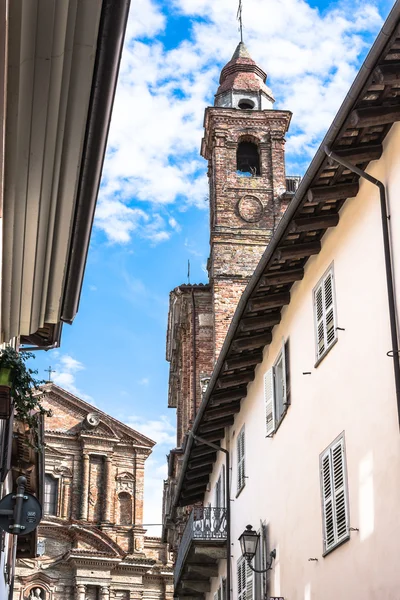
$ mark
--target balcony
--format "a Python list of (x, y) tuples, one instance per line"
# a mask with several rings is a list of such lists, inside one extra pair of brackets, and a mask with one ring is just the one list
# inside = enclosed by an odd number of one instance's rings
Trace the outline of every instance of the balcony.
[(218, 575), (218, 561), (226, 558), (227, 531), (226, 512), (225, 508), (202, 507), (193, 509), (186, 525), (180, 544), (174, 572), (174, 596), (179, 598), (188, 596), (192, 597), (203, 598), (205, 593), (210, 590), (210, 578)]

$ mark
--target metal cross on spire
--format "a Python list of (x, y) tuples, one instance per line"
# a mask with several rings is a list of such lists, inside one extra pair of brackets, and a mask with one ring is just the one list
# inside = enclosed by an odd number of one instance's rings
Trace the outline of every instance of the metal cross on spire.
[(241, 40), (242, 44), (243, 42), (243, 31), (242, 12), (242, 0), (239, 0), (239, 2), (237, 14), (237, 19), (239, 22), (239, 28)]
[(51, 368), (51, 366), (49, 366), (49, 368), (44, 371), (47, 372), (49, 374), (47, 382), (49, 383), (52, 382), (51, 375), (52, 373), (56, 373), (56, 371)]

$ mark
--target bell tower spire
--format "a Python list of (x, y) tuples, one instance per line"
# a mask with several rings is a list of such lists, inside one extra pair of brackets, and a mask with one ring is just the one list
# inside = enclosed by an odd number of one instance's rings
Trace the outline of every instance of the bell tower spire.
[(210, 192), (210, 254), (208, 268), (213, 298), (215, 360), (218, 356), (237, 304), (287, 205), (284, 147), (285, 141), (284, 137), (289, 127), (291, 112), (273, 109), (274, 98), (271, 91), (266, 85), (267, 75), (250, 56), (245, 44), (241, 40), (231, 59), (222, 70), (214, 106), (206, 108), (204, 124), (205, 131), (200, 154), (208, 161), (208, 172)]

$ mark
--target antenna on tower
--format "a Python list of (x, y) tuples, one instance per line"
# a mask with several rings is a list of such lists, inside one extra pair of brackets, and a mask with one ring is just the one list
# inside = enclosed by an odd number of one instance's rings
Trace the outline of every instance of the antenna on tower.
[(239, 28), (241, 40), (241, 43), (243, 43), (243, 31), (242, 12), (242, 0), (239, 0), (239, 2), (237, 14), (237, 19), (239, 22)]
[(190, 261), (188, 258), (188, 270), (187, 275), (188, 285), (190, 285)]

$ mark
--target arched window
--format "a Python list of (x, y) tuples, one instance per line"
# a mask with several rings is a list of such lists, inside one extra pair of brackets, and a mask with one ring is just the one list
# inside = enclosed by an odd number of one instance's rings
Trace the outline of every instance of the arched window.
[(130, 494), (126, 492), (121, 492), (118, 497), (119, 501), (119, 525), (132, 525), (132, 499)]
[(248, 173), (254, 175), (260, 175), (260, 160), (258, 148), (254, 142), (243, 141), (239, 143), (237, 150), (237, 171), (244, 173)]
[(238, 104), (239, 108), (243, 110), (250, 110), (254, 109), (255, 105), (254, 101), (253, 101), (249, 99), (241, 99)]
[(58, 480), (52, 476), (46, 473), (45, 478), (44, 503), (43, 510), (44, 514), (56, 516), (57, 514), (58, 492)]

